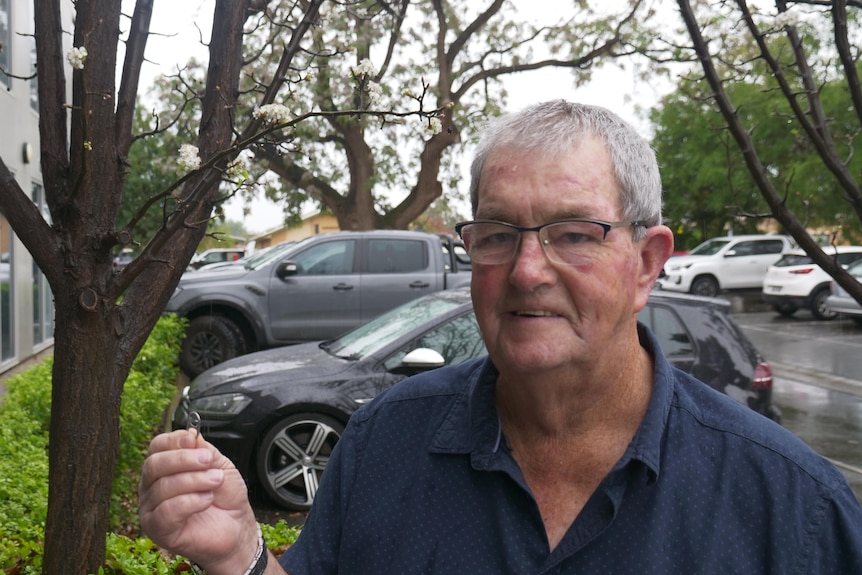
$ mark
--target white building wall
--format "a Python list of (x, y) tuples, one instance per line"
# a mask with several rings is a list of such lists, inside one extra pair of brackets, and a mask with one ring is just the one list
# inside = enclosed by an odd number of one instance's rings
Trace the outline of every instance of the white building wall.
[[(0, 25), (6, 17), (11, 34), (6, 38), (1, 38), (12, 78), (0, 78), (0, 157), (10, 170), (21, 189), (36, 201), (44, 201), (44, 193), (33, 198), (34, 190), (43, 186), (39, 158), (39, 115), (33, 104), (35, 85), (29, 77), (33, 74), (35, 54), (33, 0), (0, 0)], [(0, 333), (0, 373), (8, 370), (50, 347), (53, 342), (53, 306), (47, 284), (24, 246), (11, 231), (4, 218), (0, 217), (0, 287), (7, 281), (11, 305), (6, 307), (0, 302)], [(72, 37), (73, 7), (70, 0), (61, 0), (66, 34), (63, 35), (64, 53), (71, 48)], [(71, 79), (67, 86), (67, 101), (71, 101)], [(67, 66), (67, 78), (71, 69)], [(39, 310), (33, 307), (40, 303)]]

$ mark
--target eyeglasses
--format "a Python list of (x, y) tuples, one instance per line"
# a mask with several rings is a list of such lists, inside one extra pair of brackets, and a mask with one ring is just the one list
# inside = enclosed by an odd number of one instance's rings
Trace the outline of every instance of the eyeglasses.
[(456, 223), (455, 230), (463, 241), (472, 262), (483, 264), (502, 264), (511, 261), (517, 252), (524, 232), (538, 232), (540, 242), (547, 257), (553, 262), (566, 265), (578, 265), (588, 262), (612, 229), (624, 227), (648, 227), (645, 221), (629, 221), (609, 222), (579, 219), (570, 219), (547, 223), (536, 227), (523, 227), (503, 222), (485, 220)]

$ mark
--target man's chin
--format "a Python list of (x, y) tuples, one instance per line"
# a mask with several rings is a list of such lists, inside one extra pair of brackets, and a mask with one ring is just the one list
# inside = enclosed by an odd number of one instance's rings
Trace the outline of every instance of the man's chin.
[(558, 338), (552, 341), (548, 341), (537, 338), (518, 338), (498, 347), (496, 353), (489, 352), (496, 365), (504, 365), (508, 368), (521, 372), (539, 372), (556, 369), (569, 364), (572, 359), (572, 347), (566, 344)]

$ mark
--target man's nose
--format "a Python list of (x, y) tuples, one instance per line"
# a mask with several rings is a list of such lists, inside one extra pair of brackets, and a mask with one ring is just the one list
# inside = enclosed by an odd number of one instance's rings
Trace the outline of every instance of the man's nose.
[(512, 273), (516, 280), (531, 283), (542, 280), (543, 276), (552, 266), (538, 233), (532, 232), (521, 233), (519, 245), (514, 257)]

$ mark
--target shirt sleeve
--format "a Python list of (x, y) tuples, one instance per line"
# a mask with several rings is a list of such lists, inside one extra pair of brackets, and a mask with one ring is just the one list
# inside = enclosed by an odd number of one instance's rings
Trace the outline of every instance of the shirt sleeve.
[(833, 496), (825, 500), (819, 519), (811, 525), (811, 544), (809, 550), (802, 550), (804, 555), (808, 556), (807, 560), (803, 557), (803, 566), (798, 571), (799, 573), (823, 575), (842, 573), (862, 573), (862, 507), (848, 486), (843, 486)]

